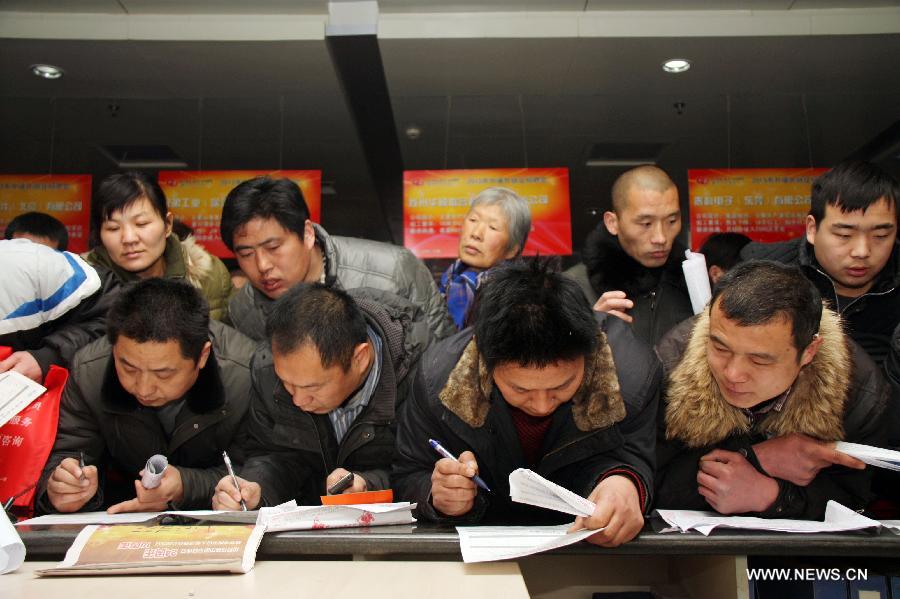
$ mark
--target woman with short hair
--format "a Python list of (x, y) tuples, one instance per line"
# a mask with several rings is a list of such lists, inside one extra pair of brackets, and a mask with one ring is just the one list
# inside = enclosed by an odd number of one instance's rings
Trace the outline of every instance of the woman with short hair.
[(91, 250), (86, 258), (89, 263), (109, 268), (122, 283), (150, 278), (185, 279), (201, 291), (209, 304), (211, 318), (222, 320), (227, 312), (227, 303), (233, 289), (229, 272), (221, 260), (210, 254), (189, 235), (183, 242), (172, 232), (174, 216), (168, 209), (165, 195), (156, 181), (139, 172), (126, 172), (112, 175), (102, 181), (91, 205)]
[(531, 227), (531, 214), (527, 203), (515, 192), (505, 187), (490, 187), (479, 193), (472, 201), (461, 227), (458, 250), (458, 258), (441, 276), (440, 290), (447, 302), (449, 311), (458, 329), (465, 328), (467, 315), (472, 304), (477, 290), (487, 276), (490, 269), (504, 261), (522, 255)]

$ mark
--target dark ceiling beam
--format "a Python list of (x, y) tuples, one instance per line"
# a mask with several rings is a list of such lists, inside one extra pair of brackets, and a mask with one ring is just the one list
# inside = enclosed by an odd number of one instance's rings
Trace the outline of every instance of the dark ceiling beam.
[[(403, 162), (381, 55), (374, 23), (361, 26), (357, 24), (350, 26), (332, 25), (334, 18), (333, 6), (364, 5), (375, 5), (375, 2), (341, 3), (332, 2), (329, 6), (331, 17), (329, 26), (326, 30), (326, 44), (337, 76), (346, 99), (378, 198), (388, 234), (393, 243), (402, 243), (402, 184)], [(377, 4), (374, 8), (374, 19), (377, 20)]]

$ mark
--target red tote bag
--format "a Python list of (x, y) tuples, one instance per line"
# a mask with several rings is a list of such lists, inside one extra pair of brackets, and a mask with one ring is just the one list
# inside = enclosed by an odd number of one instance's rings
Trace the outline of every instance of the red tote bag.
[[(68, 370), (52, 364), (42, 384), (48, 390), (24, 408), (0, 429), (0, 500), (5, 504), (9, 498), (16, 496), (12, 505), (16, 513), (30, 515), (32, 511), (36, 485), (54, 444), (57, 430), (60, 399), (68, 377)], [(0, 358), (11, 353), (8, 348), (0, 348)]]

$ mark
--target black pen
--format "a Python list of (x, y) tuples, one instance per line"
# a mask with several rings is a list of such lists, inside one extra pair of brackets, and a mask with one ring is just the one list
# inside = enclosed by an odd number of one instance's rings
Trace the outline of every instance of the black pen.
[(84, 455), (83, 451), (80, 451), (79, 463), (81, 472), (80, 479), (81, 482), (84, 482), (86, 479), (84, 472), (85, 466), (86, 468), (85, 462)]

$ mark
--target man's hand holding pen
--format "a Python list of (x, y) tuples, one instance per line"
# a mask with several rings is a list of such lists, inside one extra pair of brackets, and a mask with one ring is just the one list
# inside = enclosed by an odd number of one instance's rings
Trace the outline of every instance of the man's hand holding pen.
[[(143, 487), (140, 480), (135, 481), (136, 498), (116, 504), (108, 508), (107, 512), (111, 514), (127, 512), (147, 512), (164, 511), (169, 509), (169, 503), (179, 503), (183, 497), (183, 484), (179, 470), (170, 464), (165, 470), (159, 486), (153, 489), (147, 489)], [(143, 469), (139, 474), (143, 477)]]
[(76, 458), (65, 458), (53, 472), (49, 479), (47, 489), (48, 497), (52, 505), (61, 513), (69, 513), (78, 511), (95, 495), (98, 489), (98, 474), (97, 467), (92, 465), (82, 468)]
[(459, 455), (458, 461), (451, 458), (442, 458), (436, 462), (432, 475), (431, 502), (435, 509), (448, 516), (458, 516), (466, 514), (473, 508), (475, 498), (477, 494), (477, 487), (472, 478), (478, 473), (478, 466), (474, 454), (470, 451), (465, 451)]
[(241, 501), (242, 498), (248, 510), (256, 509), (261, 501), (261, 486), (257, 483), (236, 477), (240, 492), (235, 487), (231, 475), (226, 475), (217, 483), (212, 500), (212, 508), (216, 510), (237, 511), (242, 510)]

